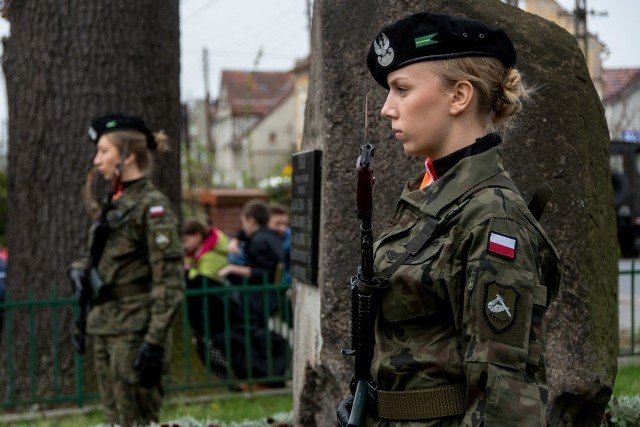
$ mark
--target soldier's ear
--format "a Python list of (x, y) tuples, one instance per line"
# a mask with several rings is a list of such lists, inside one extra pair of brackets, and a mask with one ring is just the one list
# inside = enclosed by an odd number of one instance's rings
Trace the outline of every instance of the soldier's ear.
[(128, 165), (134, 163), (136, 159), (134, 153), (130, 152), (129, 152), (124, 160), (124, 165)]
[(451, 90), (451, 97), (449, 109), (450, 114), (456, 116), (470, 108), (475, 92), (473, 85), (467, 80), (461, 80), (456, 83)]

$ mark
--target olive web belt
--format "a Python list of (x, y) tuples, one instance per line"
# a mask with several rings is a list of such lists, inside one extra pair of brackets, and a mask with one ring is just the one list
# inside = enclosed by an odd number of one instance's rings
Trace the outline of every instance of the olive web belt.
[(445, 417), (459, 415), (465, 412), (466, 408), (465, 399), (465, 385), (457, 384), (438, 387), (407, 391), (398, 391), (394, 392), (377, 390), (378, 412), (378, 417), (393, 420), (415, 420)]
[(105, 286), (101, 289), (101, 293), (104, 292), (101, 296), (104, 301), (114, 300), (149, 292), (151, 288), (150, 284), (146, 283), (130, 283), (130, 284), (114, 286)]

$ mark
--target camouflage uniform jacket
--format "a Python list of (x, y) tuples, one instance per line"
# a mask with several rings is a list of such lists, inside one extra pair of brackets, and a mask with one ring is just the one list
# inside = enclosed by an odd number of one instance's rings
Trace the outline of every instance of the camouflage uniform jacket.
[[(372, 377), (381, 390), (398, 391), (423, 389), (461, 383), (466, 391), (466, 412), (460, 416), (412, 422), (378, 421), (379, 426), (544, 426), (547, 389), (544, 334), (542, 321), (546, 307), (557, 291), (557, 254), (549, 239), (533, 217), (519, 194), (507, 188), (484, 188), (467, 197), (462, 196), (487, 178), (498, 175), (508, 176), (502, 165), (502, 148), (498, 146), (461, 160), (439, 179), (424, 190), (417, 190), (422, 175), (407, 183), (390, 222), (374, 245), (376, 268), (380, 271), (390, 266), (404, 251), (403, 245), (420, 230), (429, 216), (440, 219), (432, 238), (417, 254), (408, 258), (390, 277), (390, 288), (383, 297), (375, 328), (375, 348), (371, 371)], [(376, 425), (372, 419), (367, 425)]]
[[(88, 315), (87, 330), (88, 334), (105, 335), (133, 332), (144, 334), (144, 340), (150, 344), (164, 345), (168, 330), (184, 295), (184, 277), (182, 259), (182, 245), (179, 235), (177, 218), (170, 208), (170, 201), (146, 177), (126, 187), (120, 198), (113, 202), (113, 208), (107, 214), (110, 231), (104, 250), (98, 265), (98, 271), (106, 286), (123, 287), (132, 284), (148, 284), (149, 291), (104, 302), (93, 307)], [(90, 231), (90, 248), (96, 226)]]

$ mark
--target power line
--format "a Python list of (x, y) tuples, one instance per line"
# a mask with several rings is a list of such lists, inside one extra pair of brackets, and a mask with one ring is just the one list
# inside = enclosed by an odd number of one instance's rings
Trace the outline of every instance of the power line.
[[(190, 15), (184, 19), (183, 18), (182, 23), (185, 23), (195, 16), (199, 16), (202, 12), (210, 7), (220, 0), (208, 0), (205, 4), (196, 10)], [(183, 4), (189, 0), (183, 0)]]

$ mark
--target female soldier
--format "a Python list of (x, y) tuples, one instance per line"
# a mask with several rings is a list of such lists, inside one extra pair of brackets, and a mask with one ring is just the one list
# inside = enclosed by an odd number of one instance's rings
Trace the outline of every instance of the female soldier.
[(95, 368), (102, 402), (108, 424), (133, 425), (146, 425), (157, 421), (162, 398), (161, 377), (166, 364), (170, 325), (183, 298), (184, 286), (181, 243), (176, 216), (171, 210), (168, 198), (154, 187), (147, 176), (151, 166), (151, 150), (167, 151), (167, 139), (164, 132), (152, 133), (140, 118), (119, 114), (96, 118), (89, 127), (89, 135), (97, 150), (93, 163), (98, 172), (106, 178), (117, 182), (109, 203), (105, 204), (100, 219), (90, 232), (90, 257), (75, 263), (72, 267), (88, 270), (93, 294), (93, 305), (87, 319), (87, 333), (92, 336)]
[(420, 12), (384, 28), (375, 38), (366, 60), (373, 78), (389, 92), (381, 114), (391, 121), (392, 132), (408, 154), (425, 158), (426, 172), (406, 183), (392, 219), (374, 245), (376, 273), (389, 280), (390, 287), (383, 296), (375, 325), (375, 346), (371, 369), (370, 395), (376, 397), (366, 425), (395, 426), (544, 426), (547, 394), (543, 316), (557, 289), (557, 254), (503, 167), (501, 139), (494, 131), (521, 108), (528, 93), (516, 68), (516, 51), (505, 32), (467, 18)]

